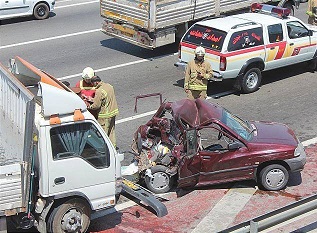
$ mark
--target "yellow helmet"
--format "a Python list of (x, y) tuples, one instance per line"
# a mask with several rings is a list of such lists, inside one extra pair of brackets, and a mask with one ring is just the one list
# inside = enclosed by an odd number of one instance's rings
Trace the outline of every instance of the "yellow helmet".
[(195, 55), (200, 56), (204, 56), (205, 54), (205, 49), (203, 47), (199, 46), (195, 49)]
[(82, 78), (85, 80), (90, 80), (95, 74), (94, 70), (90, 67), (86, 67), (83, 71), (82, 74)]

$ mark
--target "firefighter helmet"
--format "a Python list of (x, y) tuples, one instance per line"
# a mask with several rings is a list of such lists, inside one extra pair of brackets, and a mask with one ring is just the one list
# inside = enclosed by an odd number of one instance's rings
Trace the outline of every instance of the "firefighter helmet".
[(95, 74), (94, 70), (90, 67), (86, 67), (83, 71), (82, 74), (82, 78), (85, 80), (90, 80)]
[(199, 46), (195, 49), (195, 55), (200, 56), (204, 56), (205, 54), (205, 49), (203, 47)]

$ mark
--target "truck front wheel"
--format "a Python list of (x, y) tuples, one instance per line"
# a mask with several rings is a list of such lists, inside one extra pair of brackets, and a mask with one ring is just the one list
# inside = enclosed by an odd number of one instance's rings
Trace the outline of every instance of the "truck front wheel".
[(47, 226), (48, 228), (48, 232), (57, 233), (82, 232), (86, 232), (89, 226), (90, 222), (90, 218), (91, 212), (90, 207), (79, 198), (75, 198), (67, 201), (53, 209), (52, 213), (49, 217)]
[(247, 71), (241, 79), (240, 82), (240, 86), (243, 93), (250, 93), (256, 91), (259, 87), (261, 83), (262, 75), (261, 70), (258, 68), (254, 67), (247, 70)]

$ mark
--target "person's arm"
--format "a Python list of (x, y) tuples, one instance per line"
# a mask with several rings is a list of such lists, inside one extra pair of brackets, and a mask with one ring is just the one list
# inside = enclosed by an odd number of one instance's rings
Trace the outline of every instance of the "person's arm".
[(209, 62), (207, 62), (206, 65), (206, 72), (205, 79), (207, 79), (207, 80), (212, 78), (213, 76), (213, 71), (211, 66)]
[(103, 95), (101, 91), (97, 90), (96, 90), (94, 98), (92, 100), (93, 103), (89, 106), (89, 109), (94, 110), (96, 110), (100, 108), (102, 103)]
[(184, 88), (186, 90), (188, 90), (188, 84), (190, 77), (190, 61), (187, 65), (185, 72)]

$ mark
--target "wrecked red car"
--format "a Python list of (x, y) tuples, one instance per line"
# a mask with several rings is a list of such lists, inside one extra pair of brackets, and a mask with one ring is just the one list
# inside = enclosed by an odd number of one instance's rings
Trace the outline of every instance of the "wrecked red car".
[(176, 180), (178, 187), (189, 187), (214, 184), (244, 180), (255, 180), (264, 190), (279, 190), (286, 187), (289, 177), (289, 173), (303, 170), (306, 160), (306, 155), (303, 147), (292, 130), (283, 124), (270, 122), (246, 121), (238, 117), (219, 105), (199, 99), (195, 100), (184, 99), (179, 101), (163, 103), (158, 110), (147, 124), (140, 126), (134, 136), (132, 147), (138, 167), (138, 177), (140, 182), (144, 181), (148, 189), (156, 193), (162, 193), (170, 191)]

